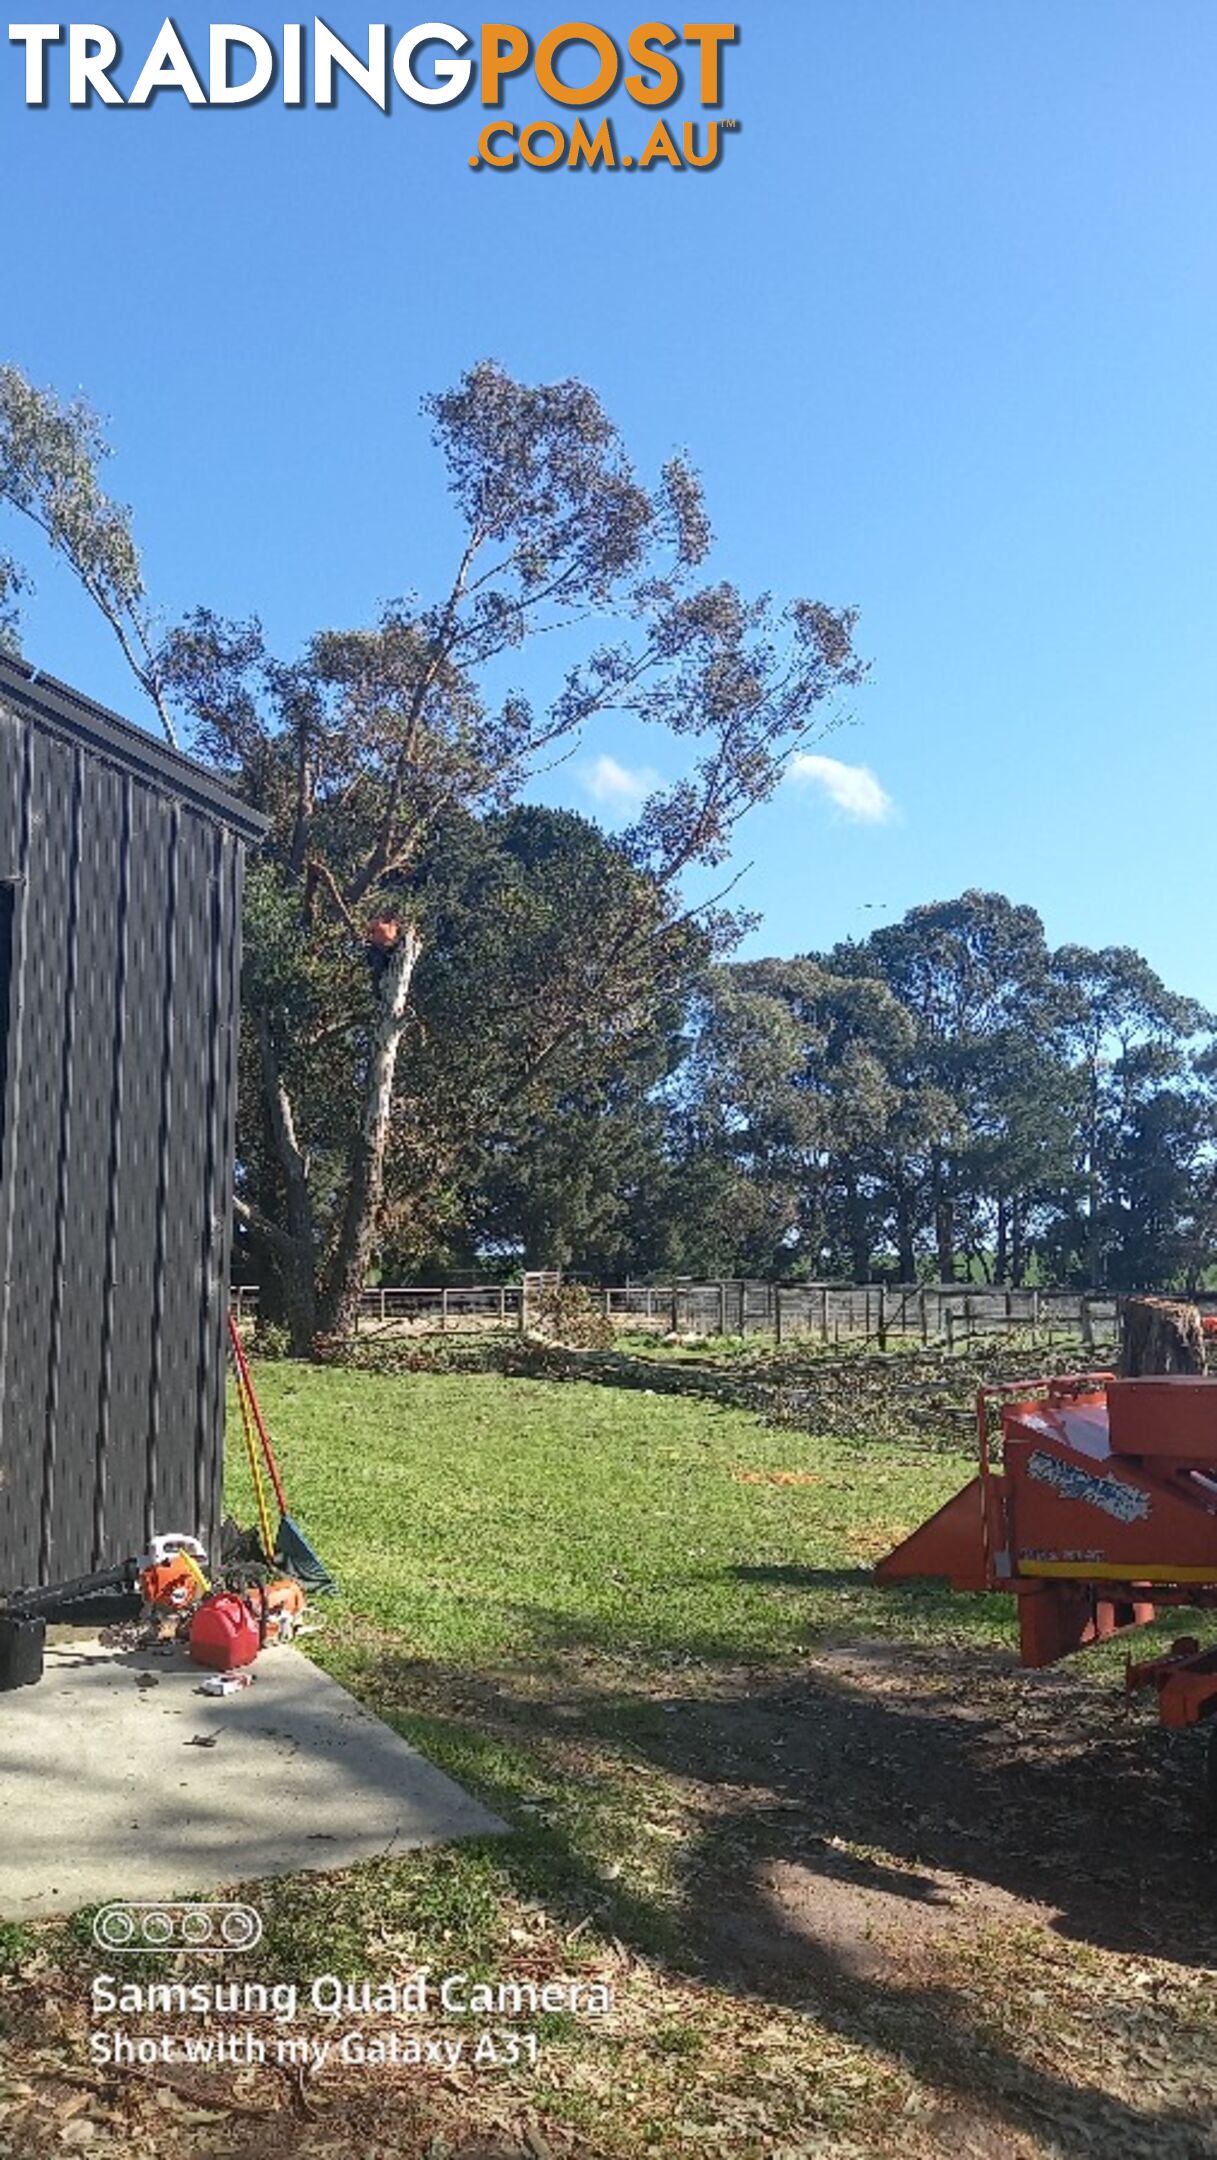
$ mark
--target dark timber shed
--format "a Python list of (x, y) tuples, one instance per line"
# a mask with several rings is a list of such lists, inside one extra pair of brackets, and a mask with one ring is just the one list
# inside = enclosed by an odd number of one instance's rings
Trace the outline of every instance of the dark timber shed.
[(241, 892), (244, 845), (263, 836), (262, 822), (191, 761), (24, 662), (0, 656), (0, 1443), (0, 1590), (82, 1574), (138, 1552), (153, 1531), (188, 1530), (210, 1542), (217, 1527), (224, 1410), (224, 1331), (229, 1255)]

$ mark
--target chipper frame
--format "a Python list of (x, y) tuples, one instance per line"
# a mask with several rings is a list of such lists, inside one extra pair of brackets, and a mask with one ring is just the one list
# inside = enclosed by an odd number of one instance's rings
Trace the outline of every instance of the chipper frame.
[[(875, 1575), (885, 1585), (912, 1578), (941, 1577), (959, 1591), (1003, 1591), (1017, 1597), (1021, 1662), (1035, 1668), (1153, 1618), (1167, 1605), (1217, 1608), (1217, 1379), (1187, 1375), (1123, 1379), (1103, 1372), (981, 1388), (977, 1400), (978, 1475), (880, 1562)], [(1178, 1640), (1168, 1655), (1128, 1667), (1128, 1687), (1155, 1686), (1163, 1723), (1179, 1727), (1217, 1716), (1217, 1647), (1206, 1650), (1192, 1637)], [(1217, 1800), (1217, 1723), (1209, 1742), (1209, 1780)]]

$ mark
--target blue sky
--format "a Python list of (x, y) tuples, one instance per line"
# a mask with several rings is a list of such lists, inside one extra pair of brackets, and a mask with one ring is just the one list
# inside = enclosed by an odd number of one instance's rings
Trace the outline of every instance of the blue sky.
[[(70, 111), (57, 73), (46, 111), (23, 107), (18, 49), (0, 46), (0, 198), (5, 206), (0, 351), (64, 393), (81, 386), (107, 418), (117, 453), (109, 483), (136, 507), (150, 587), (168, 616), (196, 601), (260, 614), (285, 651), (317, 624), (366, 620), (384, 596), (437, 583), (452, 531), (418, 398), (487, 353), (529, 379), (580, 374), (598, 388), (644, 469), (685, 445), (703, 472), (718, 537), (714, 568), (748, 586), (857, 604), (873, 676), (819, 756), (871, 776), (821, 766), (789, 782), (741, 834), (742, 898), (765, 917), (752, 949), (814, 949), (977, 883), (1039, 906), (1052, 940), (1138, 944), (1176, 987), (1217, 1004), (1217, 942), (1207, 877), (1217, 816), (1217, 127), (1217, 9), (1200, 0), (742, 0), (722, 109), (742, 124), (713, 173), (471, 172), (480, 106), (391, 112), (344, 94), (335, 110), (192, 110), (171, 94), (144, 110)], [(39, 590), (25, 622), (29, 656), (139, 716), (118, 657), (54, 569), (34, 558)], [(608, 818), (640, 768), (672, 773), (673, 748), (655, 731), (604, 727), (548, 792)], [(161, 12), (114, 1), (98, 11), (123, 37), (128, 88)], [(540, 33), (566, 12), (521, 0), (500, 15)], [(621, 35), (647, 11), (600, 0), (592, 19)], [(326, 19), (354, 43), (367, 26), (345, 0)], [(507, 93), (508, 117), (535, 118), (542, 101), (525, 86)], [(202, 52), (202, 14), (174, 18)], [(620, 99), (611, 106), (623, 138), (639, 125)]]

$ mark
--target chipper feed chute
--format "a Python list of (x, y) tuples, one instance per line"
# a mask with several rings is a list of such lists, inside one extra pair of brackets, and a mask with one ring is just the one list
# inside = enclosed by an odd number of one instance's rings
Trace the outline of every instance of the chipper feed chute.
[[(956, 1589), (1004, 1591), (1018, 1599), (1021, 1657), (1026, 1666), (1042, 1666), (1078, 1648), (1154, 1618), (1158, 1607), (1175, 1604), (1217, 1608), (1217, 1378), (1183, 1376), (1124, 1379), (1092, 1374), (981, 1390), (978, 1400), (979, 1466), (977, 1477), (878, 1564), (875, 1576), (884, 1584), (924, 1576), (943, 1577)], [(1166, 1657), (1129, 1668), (1129, 1685), (1156, 1685), (1163, 1722), (1181, 1725), (1217, 1715), (1217, 1648), (1204, 1651), (1189, 1637)], [(1217, 1727), (1209, 1755), (1217, 1774)]]

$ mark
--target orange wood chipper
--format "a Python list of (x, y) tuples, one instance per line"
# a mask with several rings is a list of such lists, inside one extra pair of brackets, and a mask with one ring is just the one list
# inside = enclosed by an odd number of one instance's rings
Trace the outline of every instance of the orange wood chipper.
[[(885, 1585), (912, 1578), (941, 1577), (959, 1591), (1001, 1591), (1016, 1596), (1022, 1663), (1035, 1668), (1154, 1618), (1165, 1605), (1217, 1608), (1217, 1378), (1184, 1375), (1122, 1379), (1106, 1372), (981, 1388), (978, 1398), (979, 1474), (877, 1565), (876, 1578)], [(1127, 1667), (1128, 1688), (1156, 1687), (1161, 1720), (1172, 1727), (1217, 1718), (1217, 1651), (1188, 1636), (1161, 1657)], [(1217, 1721), (1207, 1748), (1210, 1788), (1217, 1801)]]

